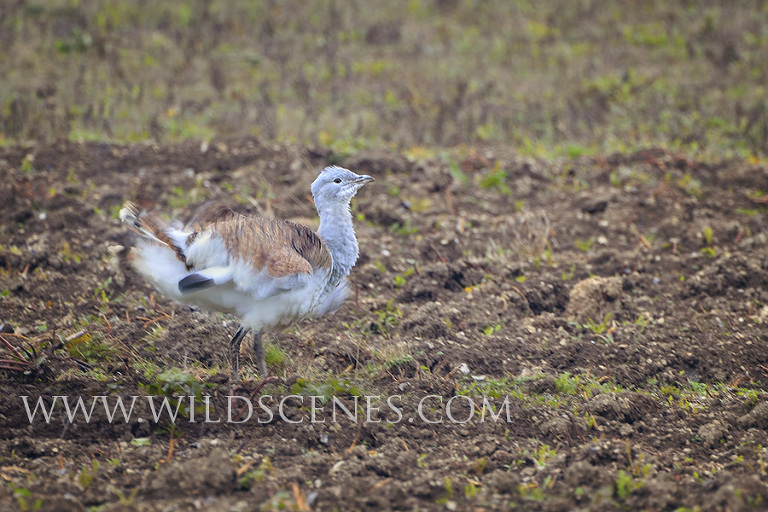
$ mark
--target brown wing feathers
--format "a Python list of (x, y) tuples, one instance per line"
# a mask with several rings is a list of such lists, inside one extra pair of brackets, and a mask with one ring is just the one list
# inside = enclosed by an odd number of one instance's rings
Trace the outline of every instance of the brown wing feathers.
[(220, 203), (214, 201), (210, 201), (201, 206), (186, 225), (184, 230), (196, 232), (201, 231), (210, 225), (218, 222), (222, 222), (234, 219), (240, 216), (240, 215), (228, 207)]
[[(202, 206), (185, 226), (185, 231), (193, 231), (186, 241), (187, 246), (193, 243), (200, 233), (207, 231), (214, 237), (219, 238), (223, 241), (230, 257), (250, 262), (257, 273), (266, 267), (270, 277), (281, 277), (294, 274), (310, 273), (318, 268), (330, 269), (332, 265), (332, 256), (317, 234), (305, 226), (288, 221), (244, 216), (219, 203), (211, 202)], [(139, 231), (169, 246), (176, 254), (177, 258), (190, 268), (182, 248), (177, 246), (167, 233), (169, 226), (166, 222), (152, 212), (142, 211), (133, 203), (127, 202), (124, 208), (126, 212), (125, 218)]]
[(238, 215), (230, 220), (216, 223), (210, 228), (215, 235), (221, 237), (231, 255), (240, 259), (250, 261), (255, 271), (266, 268), (271, 277), (281, 277), (294, 274), (309, 273), (316, 269), (324, 268), (330, 269), (332, 262), (331, 254), (317, 235), (307, 227), (287, 221), (258, 218), (251, 218)]

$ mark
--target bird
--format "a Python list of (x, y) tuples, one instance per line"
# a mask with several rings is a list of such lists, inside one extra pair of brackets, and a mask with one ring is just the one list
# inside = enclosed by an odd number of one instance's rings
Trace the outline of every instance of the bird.
[(358, 174), (338, 166), (328, 166), (321, 170), (310, 187), (320, 222), (317, 232), (303, 225), (286, 220), (237, 213), (220, 202), (210, 202), (202, 205), (185, 225), (168, 223), (151, 209), (126, 201), (118, 217), (140, 236), (128, 258), (134, 269), (165, 295), (179, 303), (212, 311), (232, 314), (240, 319), (240, 326), (229, 341), (228, 352), (230, 383), (238, 379), (240, 345), (247, 334), (253, 330), (253, 347), (260, 376), (265, 379), (267, 372), (262, 336), (266, 332), (284, 328), (305, 319), (319, 317), (337, 311), (349, 295), (348, 275), (359, 257), (359, 245), (355, 234), (350, 205), (352, 199), (363, 185), (374, 181), (374, 177)]

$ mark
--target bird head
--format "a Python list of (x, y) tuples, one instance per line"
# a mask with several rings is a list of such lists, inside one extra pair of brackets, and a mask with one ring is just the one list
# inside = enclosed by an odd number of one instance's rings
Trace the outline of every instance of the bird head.
[(365, 184), (374, 181), (373, 177), (366, 175), (359, 175), (346, 169), (336, 166), (329, 166), (322, 170), (311, 186), (311, 191), (318, 210), (327, 207), (341, 206), (348, 207), (351, 200), (360, 188)]

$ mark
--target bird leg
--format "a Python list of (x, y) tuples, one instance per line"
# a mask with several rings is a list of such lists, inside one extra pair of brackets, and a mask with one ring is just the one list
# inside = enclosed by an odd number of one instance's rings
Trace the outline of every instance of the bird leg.
[(239, 378), (239, 352), (241, 343), (243, 339), (250, 330), (250, 328), (247, 328), (241, 325), (229, 342), (229, 352), (230, 372), (229, 379), (232, 384)]
[(267, 376), (267, 366), (265, 360), (265, 350), (262, 341), (262, 334), (259, 330), (258, 332), (254, 332), (253, 347), (256, 359), (258, 370), (261, 377), (264, 380)]
[[(273, 382), (278, 382), (282, 379), (276, 376), (267, 376), (267, 368), (265, 360), (265, 352), (262, 340), (262, 333), (259, 331), (254, 331), (253, 348), (255, 355), (258, 369), (261, 379), (256, 386), (254, 390), (250, 392), (250, 398), (252, 401), (264, 385)], [(247, 390), (249, 385), (252, 384), (253, 380), (249, 380), (240, 384), (231, 389), (231, 393)], [(244, 405), (235, 417), (239, 419), (244, 411), (246, 406)], [(245, 330), (237, 342), (238, 346), (243, 337), (249, 331)], [(233, 342), (236, 340), (233, 337)]]

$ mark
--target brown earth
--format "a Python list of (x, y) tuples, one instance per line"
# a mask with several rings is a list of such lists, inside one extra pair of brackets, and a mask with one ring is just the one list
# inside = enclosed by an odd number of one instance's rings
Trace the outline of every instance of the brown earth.
[[(0, 510), (271, 510), (476, 510), (517, 508), (524, 510), (759, 510), (768, 508), (768, 348), (765, 325), (768, 320), (768, 237), (761, 191), (768, 190), (767, 169), (744, 162), (702, 163), (661, 150), (549, 163), (522, 158), (506, 148), (471, 148), (413, 159), (383, 150), (342, 158), (323, 149), (268, 145), (251, 139), (169, 146), (65, 143), (0, 149), (0, 204), (0, 322), (5, 342), (0, 349)], [(272, 371), (284, 379), (261, 390), (272, 420), (257, 406), (251, 421), (239, 424), (178, 421), (138, 419), (109, 421), (99, 408), (92, 419), (69, 422), (59, 410), (48, 424), (39, 416), (30, 423), (21, 396), (52, 403), (54, 395), (83, 398), (189, 394), (210, 397), (216, 416), (225, 416), (226, 341), (237, 325), (230, 319), (177, 305), (156, 294), (124, 261), (133, 236), (115, 217), (121, 203), (141, 192), (157, 199), (158, 209), (182, 220), (204, 199), (225, 198), (241, 209), (312, 223), (315, 215), (308, 189), (317, 169), (331, 161), (375, 176), (377, 181), (362, 190), (353, 206), (362, 255), (351, 275), (356, 292), (337, 315), (305, 323), (269, 339), (288, 356), (273, 361)], [(330, 416), (332, 402), (323, 402), (325, 423), (311, 423), (310, 395), (333, 396), (352, 410), (358, 394), (362, 419)], [(509, 415), (493, 421), (479, 409), (484, 399)], [(395, 396), (402, 419), (386, 403)]]

